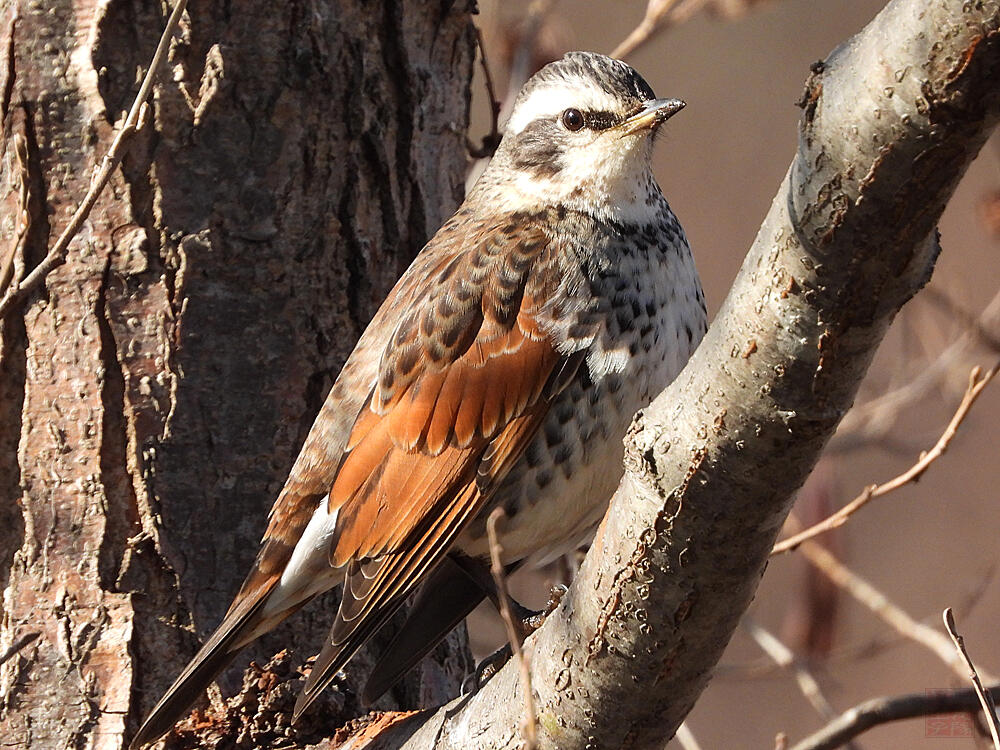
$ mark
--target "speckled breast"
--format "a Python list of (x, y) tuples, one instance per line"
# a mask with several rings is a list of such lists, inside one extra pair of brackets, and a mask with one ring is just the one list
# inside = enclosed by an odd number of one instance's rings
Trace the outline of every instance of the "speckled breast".
[(542, 564), (572, 550), (589, 540), (622, 476), (623, 439), (635, 412), (644, 407), (677, 376), (708, 328), (704, 298), (687, 240), (665, 202), (652, 223), (642, 226), (595, 222), (602, 235), (596, 242), (594, 226), (569, 228), (591, 238), (587, 252), (569, 253), (559, 308), (554, 311), (550, 332), (563, 351), (584, 350), (585, 361), (567, 387), (555, 399), (539, 431), (499, 487), (489, 508), (483, 511), (458, 539), (455, 547), (470, 556), (488, 556), (484, 519), (492, 508), (502, 503), (509, 516), (500, 529), (505, 565), (530, 557), (533, 563)]

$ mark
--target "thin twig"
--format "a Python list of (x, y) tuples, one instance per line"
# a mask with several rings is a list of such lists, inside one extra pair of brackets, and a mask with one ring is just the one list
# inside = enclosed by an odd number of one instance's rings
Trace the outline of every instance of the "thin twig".
[(475, 159), (490, 157), (494, 154), (501, 140), (499, 132), (499, 119), (502, 105), (497, 97), (494, 83), (487, 57), (481, 30), (477, 26), (475, 30), (481, 65), (484, 75), (486, 89), (489, 99), (491, 115), (491, 128), (488, 134), (483, 137), (481, 145), (476, 146), (470, 141), (467, 146), (470, 156)]
[(0, 266), (0, 291), (7, 289), (9, 285), (19, 283), (23, 270), (23, 259), (24, 247), (30, 227), (30, 221), (29, 202), (31, 197), (30, 190), (30, 175), (28, 169), (28, 161), (27, 142), (22, 134), (16, 133), (13, 138), (14, 149), (17, 160), (18, 198), (17, 221), (17, 228), (14, 242), (9, 253)]
[(524, 14), (522, 22), (518, 26), (517, 33), (519, 38), (511, 57), (507, 93), (504, 109), (509, 109), (520, 88), (537, 69), (538, 40), (547, 20), (555, 5), (557, 0), (532, 0)]
[(670, 13), (681, 0), (649, 0), (643, 19), (628, 35), (623, 41), (618, 44), (609, 55), (615, 58), (622, 58), (626, 57), (648, 41), (659, 28), (665, 24)]
[(46, 256), (24, 280), (10, 288), (0, 301), (0, 318), (38, 286), (52, 270), (63, 263), (68, 245), (80, 230), (124, 155), (123, 144), (141, 125), (145, 118), (146, 102), (158, 71), (167, 53), (171, 40), (188, 0), (177, 0), (132, 106), (103, 160), (89, 190), (64, 230)]
[(504, 570), (501, 560), (502, 548), (499, 542), (496, 530), (496, 523), (507, 516), (502, 507), (497, 507), (490, 514), (487, 520), (487, 529), (491, 560), (491, 572), (496, 585), (499, 607), (513, 655), (518, 664), (522, 694), (524, 695), (525, 713), (521, 725), (523, 741), (522, 750), (535, 750), (537, 746), (537, 716), (531, 682), (529, 659), (523, 652), (521, 635), (511, 610), (510, 601)]
[(934, 461), (945, 453), (962, 423), (980, 394), (997, 372), (997, 365), (981, 375), (981, 370), (978, 366), (971, 371), (968, 386), (960, 404), (944, 432), (931, 450), (921, 455), (918, 461), (907, 470), (889, 481), (879, 485), (871, 485), (848, 504), (824, 520), (776, 544), (770, 554), (775, 555), (794, 550), (806, 540), (841, 526), (858, 510), (872, 500), (890, 493), (909, 483), (917, 481)]
[(989, 340), (982, 335), (996, 329), (1000, 319), (1000, 290), (983, 308), (979, 315), (956, 340), (947, 346), (930, 362), (922, 366), (918, 374), (901, 386), (853, 407), (845, 417), (827, 450), (839, 452), (860, 448), (877, 441), (881, 447), (885, 446), (900, 415), (922, 399), (967, 360), (973, 348)]
[(21, 636), (5, 651), (0, 656), (0, 665), (4, 664), (28, 645), (40, 637), (41, 632), (32, 632)]
[(998, 721), (996, 705), (991, 694), (985, 690), (978, 673), (965, 647), (963, 637), (957, 631), (952, 609), (948, 607), (943, 611), (943, 619), (945, 626), (958, 652), (964, 661), (969, 671), (969, 677), (983, 708), (992, 737), (994, 748), (1000, 750), (1000, 725)]
[(925, 288), (921, 296), (941, 309), (953, 318), (960, 320), (979, 341), (994, 352), (1000, 354), (1000, 337), (985, 327), (981, 316), (976, 316), (945, 292), (931, 285)]
[(687, 21), (699, 12), (706, 8), (716, 16), (731, 18), (741, 15), (758, 0), (679, 0), (649, 0), (644, 18), (612, 52), (611, 57), (625, 58), (653, 39), (656, 34)]
[(802, 694), (822, 717), (829, 720), (838, 714), (823, 694), (817, 680), (805, 667), (790, 648), (783, 643), (773, 634), (755, 622), (752, 618), (745, 616), (742, 621), (742, 625), (757, 644), (775, 663), (784, 668), (790, 668), (794, 671), (797, 683)]
[[(755, 622), (752, 618), (745, 616), (742, 623), (759, 647), (780, 666), (793, 669), (800, 691), (818, 713), (825, 719), (830, 720), (836, 717), (837, 713), (823, 693), (818, 682), (812, 674), (795, 655), (793, 651), (770, 632)], [(782, 740), (783, 734), (776, 737), (776, 747), (781, 747), (782, 742), (787, 743), (787, 737)], [(853, 743), (848, 743), (849, 750), (858, 750)]]
[(644, 17), (622, 42), (617, 45), (611, 53), (611, 57), (622, 59), (632, 54), (640, 47), (646, 44), (658, 33), (686, 20), (707, 4), (708, 0), (649, 0)]
[[(899, 646), (910, 640), (894, 630), (892, 633), (881, 633), (867, 641), (850, 643), (834, 648), (824, 659), (824, 665), (828, 665), (866, 660)], [(767, 656), (741, 663), (724, 663), (717, 666), (713, 672), (713, 679), (717, 680), (746, 681), (772, 678), (786, 671), (784, 667), (777, 665)], [(971, 589), (963, 594), (958, 611), (964, 615), (970, 614), (981, 600), (996, 572), (993, 565), (986, 572), (978, 577)], [(937, 615), (931, 615), (918, 621), (925, 625)]]
[[(973, 687), (947, 691), (924, 692), (890, 697), (882, 697), (863, 702), (845, 712), (822, 729), (794, 745), (790, 750), (833, 750), (873, 727), (893, 721), (951, 713), (976, 711), (979, 707), (979, 700)], [(988, 692), (994, 697), (1000, 696), (1000, 685), (990, 687)]]
[[(869, 582), (848, 568), (823, 547), (815, 541), (806, 541), (801, 544), (800, 551), (808, 560), (835, 583), (904, 636), (924, 646), (935, 654), (958, 675), (963, 679), (967, 676), (948, 638), (937, 630), (914, 619)], [(989, 681), (993, 681), (992, 676), (988, 676)]]

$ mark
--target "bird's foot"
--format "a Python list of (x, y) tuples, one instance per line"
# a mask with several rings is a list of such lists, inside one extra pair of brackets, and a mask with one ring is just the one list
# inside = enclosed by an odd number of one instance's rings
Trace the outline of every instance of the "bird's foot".
[(468, 694), (476, 692), (512, 658), (512, 648), (508, 642), (478, 663), (474, 671), (463, 681), (462, 694)]
[(555, 584), (550, 589), (548, 599), (545, 607), (541, 610), (531, 614), (530, 623), (526, 622), (526, 625), (530, 624), (531, 628), (529, 634), (532, 633), (540, 627), (548, 616), (558, 607), (568, 590), (568, 586), (561, 584)]
[[(551, 588), (546, 606), (538, 611), (531, 610), (511, 599), (510, 603), (515, 627), (519, 632), (521, 642), (541, 627), (548, 615), (556, 609), (568, 589), (565, 585), (557, 584)], [(478, 663), (475, 670), (463, 683), (462, 690), (463, 694), (477, 691), (510, 660), (513, 654), (511, 644), (507, 643)]]
[(541, 627), (545, 620), (558, 606), (568, 589), (566, 585), (558, 584), (550, 588), (549, 597), (545, 607), (537, 611), (529, 610), (511, 599), (512, 612), (515, 618), (515, 623), (522, 641)]

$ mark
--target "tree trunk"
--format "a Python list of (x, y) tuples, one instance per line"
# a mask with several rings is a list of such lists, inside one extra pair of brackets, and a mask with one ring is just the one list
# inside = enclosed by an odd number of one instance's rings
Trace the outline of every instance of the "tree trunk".
[[(5, 587), (0, 651), (25, 633), (41, 635), (2, 667), (0, 733), (6, 746), (120, 748), (126, 736), (220, 619), (255, 554), (271, 503), (342, 363), (390, 285), (461, 199), (474, 38), (467, 4), (421, 0), (295, 0), (289, 2), (191, 3), (148, 112), (123, 164), (46, 285), (0, 323), (0, 580)], [(0, 3), (0, 201), (0, 269), (11, 267), (22, 207), (30, 218), (23, 244), (27, 270), (41, 259), (82, 197), (114, 134), (113, 124), (132, 101), (170, 8), (139, 0), (8, 0)], [(453, 693), (469, 662), (463, 634), (450, 638), (395, 697), (408, 705), (440, 702)], [(258, 659), (293, 644), (302, 658), (318, 649), (330, 621), (331, 600), (324, 599), (249, 649)], [(340, 725), (358, 710), (340, 694), (328, 704), (327, 727)], [(263, 746), (284, 729), (258, 725), (247, 746)], [(28, 147), (23, 168), (15, 153), (18, 136)]]

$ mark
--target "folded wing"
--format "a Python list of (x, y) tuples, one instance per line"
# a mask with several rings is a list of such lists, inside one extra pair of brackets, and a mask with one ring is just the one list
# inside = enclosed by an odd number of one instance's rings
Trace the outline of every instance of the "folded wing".
[(312, 671), (295, 711), (301, 713), (359, 648), (391, 616), (424, 577), (439, 564), (457, 535), (489, 502), (496, 484), (511, 468), (541, 424), (553, 396), (566, 381), (568, 357), (558, 351), (541, 326), (545, 304), (557, 279), (549, 267), (551, 246), (540, 233), (507, 234), (499, 230), (476, 251), (462, 258), (464, 268), (443, 267), (423, 302), (396, 329), (381, 364), (378, 382), (356, 421), (330, 495), (330, 507), (339, 515), (330, 553), (331, 565), (346, 568), (344, 596), (329, 638)]

